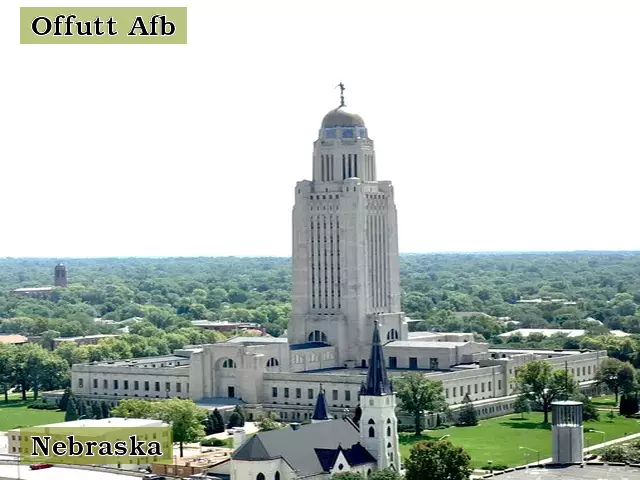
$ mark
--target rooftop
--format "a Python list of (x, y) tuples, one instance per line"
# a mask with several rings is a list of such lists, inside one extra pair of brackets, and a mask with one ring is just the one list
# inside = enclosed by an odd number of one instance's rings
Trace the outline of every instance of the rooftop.
[[(149, 364), (179, 362), (184, 365), (189, 364), (189, 358), (181, 356), (171, 355), (167, 355), (163, 356), (159, 356), (147, 357), (109, 361), (96, 362), (95, 364), (104, 365), (108, 365), (116, 367), (129, 366), (140, 366)], [(171, 364), (166, 366), (172, 366)]]
[(8, 479), (35, 480), (140, 480), (141, 476), (128, 475), (92, 470), (90, 469), (68, 468), (57, 466), (51, 468), (38, 470), (30, 470), (29, 465), (20, 465), (18, 466), (13, 463), (4, 464), (0, 462), (0, 478)]
[(323, 342), (310, 342), (308, 343), (290, 345), (290, 350), (302, 350), (306, 349), (319, 348), (329, 347), (332, 346)]
[(25, 343), (28, 341), (27, 337), (21, 335), (15, 334), (8, 334), (4, 335), (0, 335), (0, 343), (9, 344), (16, 344)]
[(159, 421), (157, 420), (129, 418), (124, 418), (112, 417), (114, 418), (98, 419), (86, 419), (42, 425), (37, 426), (40, 427), (62, 427), (67, 428), (72, 427), (76, 428), (93, 427), (138, 427), (157, 426)]
[(450, 349), (454, 349), (458, 347), (464, 346), (469, 344), (469, 342), (432, 342), (428, 341), (406, 340), (407, 341), (400, 340), (385, 343), (385, 347), (398, 347), (421, 348), (429, 348)]
[(258, 336), (254, 337), (248, 337), (238, 336), (228, 340), (226, 343), (259, 344), (268, 344), (287, 343), (287, 338), (279, 337)]
[(580, 465), (564, 466), (551, 466), (544, 468), (535, 468), (519, 470), (502, 474), (496, 478), (502, 480), (640, 480), (640, 468), (634, 467), (607, 465), (586, 464), (583, 469)]
[(26, 287), (24, 288), (19, 288), (11, 290), (10, 292), (20, 293), (39, 292), (49, 292), (53, 290), (53, 287)]
[(507, 338), (513, 335), (517, 334), (526, 337), (532, 334), (538, 333), (543, 335), (547, 337), (557, 334), (561, 334), (566, 335), (569, 337), (576, 337), (585, 335), (586, 330), (582, 329), (545, 329), (527, 328), (523, 328), (500, 334), (499, 337), (503, 338)]

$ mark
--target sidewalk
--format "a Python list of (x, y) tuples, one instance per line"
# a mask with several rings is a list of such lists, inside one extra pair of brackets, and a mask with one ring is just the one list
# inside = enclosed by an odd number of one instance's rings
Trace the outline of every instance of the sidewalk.
[[(634, 434), (604, 442), (605, 443), (596, 444), (586, 448), (584, 448), (583, 452), (586, 453), (606, 447), (620, 443), (623, 443), (640, 437), (640, 433)], [(552, 462), (552, 458), (548, 458), (540, 460), (540, 464), (546, 464)], [(524, 466), (530, 466), (537, 465), (539, 462), (533, 462)]]

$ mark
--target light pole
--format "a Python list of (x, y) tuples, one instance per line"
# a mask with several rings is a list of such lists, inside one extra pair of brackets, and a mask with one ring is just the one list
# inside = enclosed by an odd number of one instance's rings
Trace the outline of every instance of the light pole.
[(538, 451), (534, 449), (528, 447), (520, 446), (519, 449), (523, 449), (535, 452), (536, 454), (537, 452), (537, 461), (538, 467), (540, 464), (540, 451)]

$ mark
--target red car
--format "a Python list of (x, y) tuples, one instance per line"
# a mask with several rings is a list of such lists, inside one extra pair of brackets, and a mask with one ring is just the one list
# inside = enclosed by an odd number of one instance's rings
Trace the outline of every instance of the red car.
[(51, 464), (33, 464), (29, 466), (31, 470), (37, 470), (49, 468), (53, 467), (53, 465)]

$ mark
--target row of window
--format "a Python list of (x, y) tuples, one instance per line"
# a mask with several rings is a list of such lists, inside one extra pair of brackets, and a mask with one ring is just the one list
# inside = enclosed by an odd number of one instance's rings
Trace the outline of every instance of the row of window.
[[(291, 389), (288, 387), (283, 387), (283, 398), (290, 398)], [(339, 390), (332, 390), (331, 399), (334, 401), (339, 401)], [(279, 387), (272, 387), (272, 398), (279, 398)], [(295, 399), (302, 399), (302, 388), (295, 388)], [(351, 391), (345, 389), (344, 394), (344, 401), (351, 401)], [(307, 399), (311, 400), (314, 399), (314, 389), (310, 388), (307, 391)]]
[(387, 220), (381, 215), (371, 215), (367, 218), (368, 244), (369, 292), (370, 307), (374, 310), (382, 309), (387, 306), (389, 293), (388, 288), (388, 254), (388, 249)]
[(310, 220), (310, 237), (311, 249), (310, 260), (312, 308), (330, 309), (341, 308), (340, 226), (339, 218), (330, 217), (328, 226), (326, 216), (322, 216), (322, 224), (320, 216), (313, 216)]
[[(394, 369), (398, 368), (398, 360), (396, 356), (390, 356), (388, 360), (388, 365), (390, 369)], [(418, 361), (418, 357), (409, 357), (409, 369), (415, 370), (419, 368)], [(438, 358), (429, 358), (429, 369), (435, 370), (439, 368), (439, 362)], [(391, 335), (396, 335), (395, 339), (397, 339), (397, 332), (393, 329), (388, 333), (394, 332), (396, 332)], [(390, 340), (389, 333), (386, 339)]]
[[(120, 390), (120, 380), (114, 379), (112, 381), (112, 385), (111, 389), (116, 390)], [(122, 380), (122, 390), (130, 390), (130, 380)], [(143, 381), (143, 391), (151, 391), (151, 381)], [(175, 393), (182, 393), (182, 382), (175, 382)], [(140, 385), (141, 381), (133, 381), (132, 390), (136, 391), (141, 390)], [(168, 393), (172, 391), (171, 382), (164, 382), (164, 391)], [(103, 379), (102, 383), (102, 387), (105, 391), (110, 389), (108, 379)], [(161, 382), (154, 382), (154, 387), (153, 391), (160, 392), (161, 390)], [(78, 388), (84, 388), (84, 378), (78, 378)], [(99, 388), (99, 379), (93, 378), (93, 388), (95, 389)], [(186, 383), (186, 392), (189, 393), (189, 383)]]
[[(487, 392), (492, 392), (492, 382), (489, 382), (477, 384), (477, 383), (473, 385), (473, 393), (475, 394)], [(455, 398), (456, 397), (465, 395), (465, 386), (461, 386), (457, 387), (452, 387), (452, 393), (451, 397)], [(449, 388), (445, 388), (445, 397), (450, 399), (450, 392)], [(471, 383), (466, 386), (466, 394), (471, 394)], [(501, 380), (498, 380), (498, 391), (500, 391), (502, 387)]]

